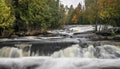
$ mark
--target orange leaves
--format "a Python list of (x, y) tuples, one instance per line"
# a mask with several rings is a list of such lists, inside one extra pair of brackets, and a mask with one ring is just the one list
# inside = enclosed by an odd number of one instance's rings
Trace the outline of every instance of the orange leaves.
[(98, 0), (98, 2), (99, 14), (98, 14), (100, 18), (104, 19), (105, 18), (109, 18), (113, 17), (116, 13), (115, 10), (117, 10), (118, 4), (117, 6), (118, 1), (116, 0)]
[(79, 3), (77, 7), (75, 9), (72, 16), (72, 23), (76, 23), (81, 22), (79, 21), (82, 13), (82, 11), (81, 4)]
[(111, 3), (115, 0), (106, 0), (107, 2)]
[(72, 19), (72, 23), (77, 23), (77, 15), (74, 15)]

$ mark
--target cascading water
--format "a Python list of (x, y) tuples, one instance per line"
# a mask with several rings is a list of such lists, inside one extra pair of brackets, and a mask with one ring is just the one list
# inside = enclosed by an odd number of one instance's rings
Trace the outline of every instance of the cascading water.
[(13, 48), (12, 48), (10, 52), (9, 56), (13, 58), (20, 57), (22, 57), (22, 50), (21, 49)]
[[(42, 55), (39, 55), (39, 50), (35, 52), (37, 53), (35, 53), (33, 52), (31, 56), (40, 56), (45, 55), (43, 56), (47, 56), (51, 55), (49, 56), (57, 58), (66, 57), (72, 57), (87, 58), (99, 58), (104, 59), (108, 58), (106, 59), (115, 58), (119, 58), (120, 56), (120, 48), (110, 45), (96, 46), (90, 45), (87, 47), (83, 48), (80, 46), (78, 45), (80, 44), (76, 44), (74, 45), (73, 45), (64, 49), (58, 50), (59, 51), (54, 51), (54, 52), (48, 55), (44, 54), (44, 53), (44, 51), (40, 51), (43, 53)], [(7, 47), (3, 47), (0, 51), (1, 51), (0, 54), (1, 57), (19, 57), (26, 56), (30, 56), (30, 50), (26, 51), (24, 50), (26, 49), (21, 49), (15, 48), (11, 47), (13, 48)]]
[(12, 48), (8, 47), (3, 47), (0, 51), (0, 57), (12, 57), (13, 58), (22, 57), (22, 50), (17, 48), (13, 48), (12, 46)]
[[(41, 39), (37, 40), (36, 39), (34, 40), (22, 40), (24, 39), (20, 40), (22, 39), (18, 40), (20, 39), (16, 40), (11, 40), (1, 41), (0, 46), (1, 44), (1, 48), (0, 51), (4, 52), (5, 51), (7, 52), (3, 53), (4, 54), (8, 53), (6, 54), (8, 55), (9, 52), (9, 55), (12, 50), (12, 53), (11, 54), (15, 56), (15, 53), (17, 57), (18, 52), (22, 53), (23, 58), (25, 56), (50, 56), (53, 52), (61, 50), (66, 48), (69, 47), (74, 44), (78, 43), (80, 42), (76, 39), (65, 38), (67, 39), (63, 38), (65, 39), (58, 39), (54, 38), (56, 39), (47, 39), (39, 40)], [(2, 57), (7, 57), (9, 56), (5, 56), (0, 55)], [(6, 51), (5, 49), (7, 48), (10, 49)]]
[[(86, 42), (86, 38), (79, 39), (75, 37), (75, 39), (73, 38), (62, 38), (46, 39), (46, 38), (42, 40), (43, 39), (38, 39), (35, 37), (33, 37), (29, 39), (28, 38), (18, 39), (0, 40), (0, 69), (120, 69), (120, 48), (113, 45), (103, 45), (95, 44), (97, 45), (87, 44), (84, 42)], [(62, 34), (63, 34), (63, 32), (59, 33)], [(80, 32), (79, 30), (78, 34)], [(81, 37), (81, 36), (82, 35), (78, 36)], [(85, 43), (86, 44), (81, 44), (84, 43)], [(4, 57), (6, 58), (1, 58)], [(69, 34), (68, 32), (67, 34)], [(8, 57), (10, 58), (7, 58)]]
[(71, 47), (69, 47), (63, 50), (58, 51), (53, 53), (51, 56), (54, 57), (59, 57), (57, 58), (62, 57), (72, 57), (87, 58), (97, 58), (106, 59), (115, 58), (119, 58), (120, 56), (120, 49), (117, 47), (110, 45), (96, 46), (95, 48), (93, 45), (89, 45), (87, 48), (83, 48), (78, 45), (74, 45)]
[[(79, 39), (75, 40), (76, 39), (70, 39), (70, 38), (66, 40), (59, 40), (53, 39), (49, 41), (45, 41), (41, 43), (38, 41), (32, 43), (34, 44), (30, 44), (30, 41), (23, 43), (23, 41), (15, 42), (14, 40), (13, 44), (10, 40), (10, 43), (13, 45), (14, 43), (14, 46), (9, 46), (5, 46), (0, 49), (0, 57), (11, 57), (11, 59), (9, 58), (10, 59), (1, 58), (0, 61), (0, 69), (120, 69), (120, 52), (120, 48), (117, 47), (112, 45), (103, 45), (99, 46), (99, 44), (95, 46), (95, 45), (82, 44), (82, 43)], [(5, 44), (3, 43), (8, 44), (3, 41), (4, 42), (0, 44), (2, 45)], [(42, 57), (42, 56), (46, 56), (47, 57)], [(23, 58), (23, 57), (27, 57), (28, 58)], [(87, 41), (83, 41), (83, 43), (85, 42)], [(31, 56), (33, 57), (30, 57)], [(18, 58), (19, 57), (21, 58)]]
[[(1, 48), (0, 51), (0, 56), (3, 57), (11, 57), (15, 59), (9, 59), (1, 58), (0, 61), (0, 69), (120, 69), (120, 52), (120, 48), (117, 47), (112, 45), (105, 45), (97, 46), (89, 45), (84, 47), (79, 45), (82, 45), (80, 44), (75, 44), (65, 48), (58, 50), (54, 51), (53, 53), (49, 54), (51, 56), (49, 56), (43, 53), (47, 50), (40, 51), (47, 57), (42, 57), (42, 55), (39, 55), (39, 49), (36, 53), (32, 52), (33, 54), (30, 56), (34, 56), (33, 58), (29, 57), (30, 55), (31, 49), (30, 47), (24, 47), (25, 44), (16, 45), (19, 46), (23, 45), (22, 46), (22, 48), (6, 47)], [(16, 58), (19, 57), (25, 57), (23, 56), (28, 56), (25, 58)], [(36, 55), (38, 57), (35, 57)], [(59, 45), (58, 46), (59, 48)]]

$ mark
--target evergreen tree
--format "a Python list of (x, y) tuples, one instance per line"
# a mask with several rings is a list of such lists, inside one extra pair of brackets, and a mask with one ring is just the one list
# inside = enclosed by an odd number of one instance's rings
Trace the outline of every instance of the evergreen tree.
[(74, 10), (73, 5), (71, 5), (68, 12), (66, 16), (67, 16), (66, 24), (72, 24), (72, 17)]
[(63, 4), (61, 4), (59, 8), (59, 17), (58, 15), (59, 19), (58, 26), (63, 27), (65, 24), (66, 15), (65, 17), (66, 13), (65, 8)]
[(77, 7), (75, 9), (72, 15), (72, 23), (75, 24), (80, 24), (81, 22), (81, 18), (82, 10), (80, 2)]
[(59, 0), (48, 0), (46, 1), (49, 6), (49, 11), (50, 15), (49, 18), (50, 16), (49, 24), (49, 28), (53, 29), (58, 28), (59, 28)]

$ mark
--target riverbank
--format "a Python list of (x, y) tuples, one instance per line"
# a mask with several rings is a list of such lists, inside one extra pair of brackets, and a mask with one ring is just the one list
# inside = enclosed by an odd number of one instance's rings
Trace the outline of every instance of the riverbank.
[(92, 44), (92, 45), (97, 43), (98, 45), (102, 44), (100, 45), (111, 45), (120, 46), (120, 35), (110, 36), (104, 36), (96, 34), (94, 31), (86, 31), (88, 32), (78, 33), (74, 33), (76, 34), (72, 35), (72, 38), (78, 38), (83, 39), (82, 42), (85, 43)]
[(83, 43), (87, 43), (91, 44), (98, 43), (103, 44), (101, 45), (108, 44), (118, 46), (120, 46), (120, 35), (110, 36), (104, 36), (103, 37), (104, 33), (102, 33), (103, 35), (98, 34), (97, 32), (97, 35), (95, 31), (94, 33), (94, 29), (95, 27), (91, 25), (67, 25), (69, 26), (65, 26), (63, 29), (57, 30), (52, 30), (42, 33), (41, 34), (38, 30), (36, 34), (36, 31), (30, 32), (26, 34), (27, 33), (21, 32), (21, 34), (17, 34), (17, 33), (13, 35), (12, 35), (8, 38), (1, 38), (1, 40), (4, 39), (19, 39), (17, 40), (22, 39), (24, 40), (25, 39), (31, 40), (36, 39), (41, 39), (39, 40), (43, 39), (47, 39), (45, 40), (49, 39), (53, 39), (57, 38), (55, 39), (63, 38), (61, 39), (67, 38), (71, 38), (80, 39)]

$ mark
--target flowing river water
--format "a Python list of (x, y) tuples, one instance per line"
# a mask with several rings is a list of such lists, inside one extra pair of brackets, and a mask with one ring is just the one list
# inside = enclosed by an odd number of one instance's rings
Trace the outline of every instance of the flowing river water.
[[(63, 35), (64, 34), (68, 36), (62, 37), (63, 36), (53, 37), (38, 37), (34, 36), (18, 38), (14, 39), (1, 39), (0, 42), (0, 69), (120, 69), (120, 48), (114, 45), (104, 44), (94, 43), (91, 41), (90, 41), (82, 36), (82, 38), (77, 36), (75, 37), (70, 38), (72, 33), (65, 32), (60, 30), (59, 34), (57, 29), (57, 32), (51, 32), (51, 33)], [(79, 33), (85, 32), (82, 30), (87, 29), (87, 31), (88, 31), (92, 30), (92, 26), (89, 30), (87, 25), (86, 27), (81, 28), (82, 32), (77, 32), (77, 34)], [(72, 32), (74, 30), (73, 28)], [(78, 34), (80, 35), (82, 34)]]

